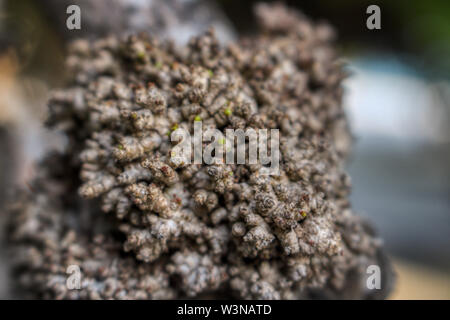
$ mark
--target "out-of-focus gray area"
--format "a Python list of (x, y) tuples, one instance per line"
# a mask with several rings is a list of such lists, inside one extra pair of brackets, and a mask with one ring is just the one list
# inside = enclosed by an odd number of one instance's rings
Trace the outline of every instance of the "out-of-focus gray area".
[(397, 256), (449, 270), (450, 266), (450, 185), (450, 136), (449, 132), (450, 114), (450, 83), (446, 80), (430, 81), (407, 65), (391, 56), (369, 56), (352, 60), (349, 67), (353, 75), (347, 82), (347, 93), (345, 102), (355, 137), (353, 155), (349, 162), (348, 169), (353, 182), (352, 202), (355, 209), (372, 220), (381, 234), (389, 251)]
[[(187, 42), (189, 38), (202, 32), (207, 28), (211, 26), (215, 28), (218, 37), (223, 41), (227, 42), (235, 38), (234, 30), (222, 12), (217, 7), (215, 1), (201, 0), (110, 0), (106, 1), (78, 0), (41, 0), (41, 6), (46, 9), (46, 14), (56, 30), (66, 38), (73, 38), (83, 36), (91, 37), (105, 36), (112, 33), (125, 35), (142, 31), (157, 34), (161, 38), (171, 38), (177, 43)], [(60, 13), (65, 11), (69, 5), (78, 5), (83, 11), (83, 25), (81, 30), (69, 30), (65, 27), (67, 16)]]

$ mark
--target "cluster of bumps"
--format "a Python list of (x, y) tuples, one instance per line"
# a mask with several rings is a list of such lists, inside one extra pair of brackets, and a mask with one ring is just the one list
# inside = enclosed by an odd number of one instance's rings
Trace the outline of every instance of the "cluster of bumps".
[[(380, 241), (363, 221), (352, 213), (348, 198), (351, 183), (342, 168), (351, 141), (341, 103), (343, 71), (332, 46), (334, 32), (327, 24), (314, 24), (299, 13), (278, 5), (260, 5), (255, 9), (261, 28), (260, 34), (223, 48), (211, 30), (179, 49), (169, 41), (161, 42), (147, 35), (132, 36), (123, 41), (113, 37), (95, 41), (78, 40), (70, 45), (67, 66), (71, 78), (66, 89), (54, 91), (50, 100), (48, 126), (64, 131), (68, 140), (66, 151), (49, 155), (40, 166), (38, 176), (31, 186), (33, 192), (23, 192), (13, 208), (14, 214), (10, 237), (15, 246), (15, 264), (20, 283), (32, 295), (46, 298), (85, 299), (153, 299), (194, 298), (295, 299), (317, 297), (367, 297), (362, 281), (367, 265), (377, 263)], [(262, 165), (234, 164), (186, 164), (172, 161), (170, 133), (180, 127), (192, 132), (195, 121), (202, 121), (203, 127), (219, 129), (280, 129), (280, 175), (261, 175)], [(68, 290), (66, 268), (70, 265), (79, 265), (81, 272), (81, 290)]]

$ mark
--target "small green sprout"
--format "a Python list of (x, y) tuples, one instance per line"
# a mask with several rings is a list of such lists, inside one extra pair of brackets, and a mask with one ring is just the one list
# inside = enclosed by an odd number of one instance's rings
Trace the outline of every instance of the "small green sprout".
[(173, 125), (166, 134), (166, 135), (170, 137), (171, 133), (175, 131), (179, 128), (178, 123), (177, 123)]
[(198, 114), (196, 117), (195, 115), (194, 121), (197, 122), (202, 121), (202, 119)]
[(232, 114), (232, 110), (230, 108), (226, 108), (224, 111), (224, 114), (227, 116), (231, 116)]
[(145, 52), (146, 51), (141, 51), (137, 53), (137, 58), (140, 60), (144, 60), (146, 55)]

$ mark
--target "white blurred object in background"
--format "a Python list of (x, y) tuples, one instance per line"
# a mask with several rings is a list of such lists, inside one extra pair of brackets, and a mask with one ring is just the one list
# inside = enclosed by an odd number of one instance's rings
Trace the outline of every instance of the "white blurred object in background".
[(450, 246), (450, 135), (449, 127), (450, 104), (450, 85), (448, 81), (431, 82), (398, 60), (382, 57), (369, 57), (355, 60), (349, 64), (353, 75), (347, 82), (345, 103), (353, 132), (356, 138), (348, 169), (353, 182), (352, 203), (356, 210), (369, 217), (374, 222), (385, 241), (386, 247), (393, 253), (398, 256), (443, 268), (450, 269), (450, 251), (445, 249)]

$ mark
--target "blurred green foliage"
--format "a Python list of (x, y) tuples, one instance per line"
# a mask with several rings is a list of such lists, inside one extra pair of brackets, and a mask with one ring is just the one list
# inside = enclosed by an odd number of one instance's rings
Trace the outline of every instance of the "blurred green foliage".
[[(450, 0), (415, 0), (384, 0), (380, 1), (366, 0), (325, 0), (311, 1), (285, 0), (287, 4), (298, 8), (315, 19), (323, 19), (331, 22), (339, 32), (339, 44), (351, 54), (360, 54), (369, 51), (389, 51), (412, 59), (415, 66), (432, 74), (449, 77), (450, 73)], [(15, 46), (22, 57), (27, 72), (38, 72), (44, 77), (50, 80), (61, 75), (64, 45), (59, 33), (49, 22), (46, 10), (40, 6), (39, 0), (5, 0), (6, 6), (0, 17), (7, 24), (0, 37), (0, 45), (6, 38)], [(252, 6), (260, 0), (216, 0), (240, 33), (251, 33), (255, 22), (252, 13)], [(381, 9), (382, 30), (367, 30), (365, 22), (367, 18), (366, 7), (376, 3)]]
[[(429, 1), (421, 0), (384, 0), (380, 1), (372, 0), (325, 0), (309, 1), (287, 0), (283, 2), (291, 6), (295, 6), (314, 19), (323, 19), (328, 21), (337, 28), (339, 35), (339, 44), (349, 50), (353, 54), (364, 53), (368, 51), (389, 51), (407, 57), (412, 57), (416, 66), (432, 73), (436, 73), (447, 78), (450, 74), (450, 0), (433, 0)], [(252, 17), (252, 8), (254, 4), (261, 1), (255, 0), (244, 1), (236, 0), (217, 0), (238, 29), (251, 31), (254, 21)], [(379, 6), (381, 11), (382, 30), (367, 30), (366, 25), (366, 9), (371, 3)]]

